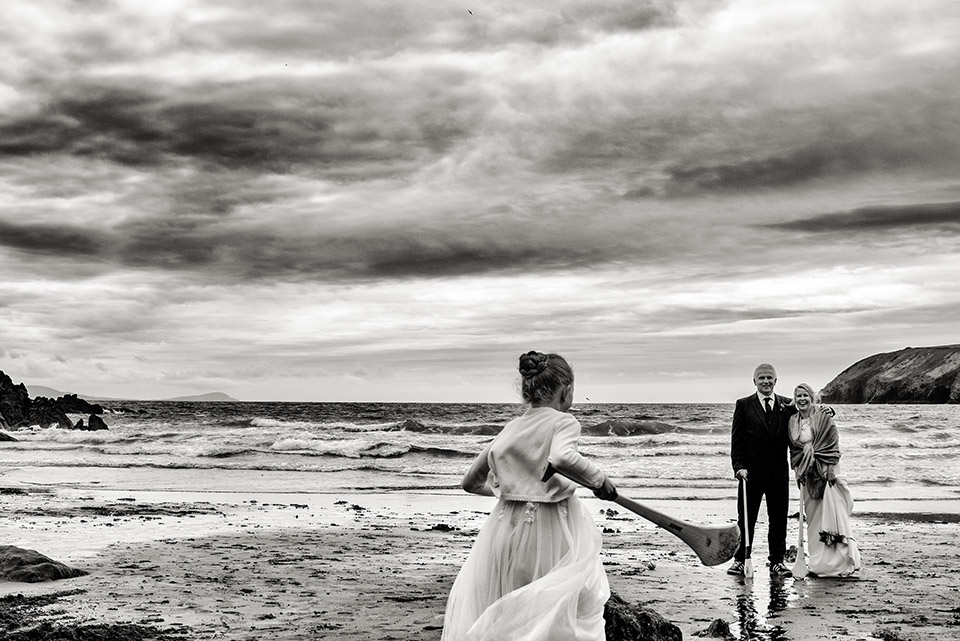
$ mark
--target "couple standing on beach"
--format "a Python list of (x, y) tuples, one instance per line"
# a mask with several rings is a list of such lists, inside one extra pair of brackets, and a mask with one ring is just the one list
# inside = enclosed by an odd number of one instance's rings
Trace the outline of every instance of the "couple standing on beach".
[[(741, 542), (728, 574), (744, 576), (745, 547), (753, 538), (761, 501), (765, 496), (768, 521), (768, 557), (770, 574), (774, 577), (790, 577), (794, 573), (784, 564), (789, 498), (789, 469), (793, 468), (801, 494), (802, 510), (807, 519), (809, 564), (797, 564), (818, 576), (847, 576), (860, 569), (859, 551), (850, 531), (849, 518), (853, 504), (847, 483), (837, 475), (840, 456), (838, 431), (833, 420), (834, 409), (817, 405), (817, 395), (809, 384), (801, 383), (795, 387), (792, 400), (773, 393), (778, 377), (773, 366), (765, 363), (756, 366), (753, 379), (757, 392), (737, 401), (732, 424), (731, 459), (735, 475), (740, 481), (738, 492), (738, 521), (741, 531)], [(747, 532), (743, 531), (745, 504)], [(796, 554), (804, 555), (801, 542)]]
[[(451, 589), (446, 608), (442, 641), (500, 641), (507, 638), (525, 641), (601, 641), (605, 638), (604, 605), (611, 594), (600, 556), (602, 541), (594, 521), (575, 494), (577, 483), (593, 488), (597, 498), (615, 500), (618, 490), (602, 471), (577, 451), (582, 426), (568, 411), (573, 403), (574, 376), (564, 357), (531, 351), (520, 357), (521, 394), (529, 409), (511, 422), (480, 453), (463, 478), (462, 487), (469, 492), (500, 499), (482, 528)], [(738, 401), (734, 419), (733, 463), (739, 478), (751, 477), (750, 506), (749, 530), (753, 530), (763, 493), (766, 497), (771, 522), (770, 547), (771, 573), (783, 574), (787, 505), (790, 500), (786, 467), (786, 423), (781, 420), (781, 410), (769, 427), (762, 414), (764, 434), (744, 420), (747, 404), (772, 395), (777, 376), (771, 366), (760, 366), (754, 376), (759, 393)], [(798, 422), (798, 479), (826, 470), (816, 431), (810, 442), (810, 429), (823, 430), (813, 403), (797, 399), (796, 406), (808, 429)], [(560, 473), (543, 480), (548, 462)], [(734, 567), (744, 567), (742, 543)], [(772, 397), (783, 409), (788, 399)], [(783, 458), (783, 470), (771, 459)]]

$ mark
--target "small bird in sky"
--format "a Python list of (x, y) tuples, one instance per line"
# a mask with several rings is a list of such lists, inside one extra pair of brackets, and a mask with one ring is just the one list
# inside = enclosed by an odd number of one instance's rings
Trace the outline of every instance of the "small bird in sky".
[(468, 13), (471, 15), (474, 15), (472, 11), (468, 9)]

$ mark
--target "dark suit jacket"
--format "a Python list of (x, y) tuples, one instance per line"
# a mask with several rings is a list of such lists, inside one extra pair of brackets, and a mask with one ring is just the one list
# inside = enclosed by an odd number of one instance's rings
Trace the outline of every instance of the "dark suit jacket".
[(748, 469), (749, 479), (758, 480), (772, 478), (789, 480), (788, 448), (788, 424), (790, 415), (794, 412), (784, 406), (789, 400), (777, 394), (773, 410), (773, 416), (769, 426), (766, 420), (765, 412), (755, 392), (749, 396), (737, 400), (733, 418), (731, 442), (731, 459), (734, 472), (739, 469)]

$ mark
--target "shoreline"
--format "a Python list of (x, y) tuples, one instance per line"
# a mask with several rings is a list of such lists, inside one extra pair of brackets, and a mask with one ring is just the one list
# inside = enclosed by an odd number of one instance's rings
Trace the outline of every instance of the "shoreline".
[[(268, 634), (277, 641), (335, 636), (340, 639), (439, 639), (448, 590), (495, 500), (456, 492), (352, 493), (183, 492), (39, 487), (3, 484), (0, 529), (2, 540), (90, 572), (88, 576), (39, 584), (0, 582), (0, 594), (46, 595), (69, 592), (49, 608), (63, 611), (58, 617), (70, 625), (94, 622), (134, 623), (176, 631), (190, 639), (245, 639), (252, 633)], [(725, 620), (736, 638), (768, 639), (945, 639), (960, 632), (960, 578), (950, 569), (960, 567), (960, 539), (955, 512), (944, 511), (942, 500), (917, 501), (909, 511), (889, 512), (883, 501), (860, 501), (852, 519), (865, 562), (859, 580), (818, 579), (771, 581), (764, 569), (765, 541), (756, 542), (756, 576), (751, 585), (725, 574), (726, 565), (705, 568), (678, 539), (627, 511), (582, 494), (603, 531), (604, 561), (612, 590), (628, 601), (650, 607), (681, 628), (685, 639), (693, 638), (717, 619)], [(649, 501), (687, 521), (702, 523), (729, 522), (727, 501)], [(788, 546), (796, 543), (796, 520), (789, 521)]]

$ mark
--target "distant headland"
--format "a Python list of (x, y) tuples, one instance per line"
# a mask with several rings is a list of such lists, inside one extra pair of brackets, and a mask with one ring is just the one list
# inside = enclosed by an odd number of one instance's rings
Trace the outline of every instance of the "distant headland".
[[(102, 430), (109, 428), (101, 416), (106, 413), (121, 413), (135, 411), (124, 407), (106, 407), (94, 401), (118, 401), (122, 399), (87, 398), (42, 386), (32, 386), (29, 390), (24, 383), (16, 383), (0, 369), (0, 428), (14, 430), (22, 427), (37, 426), (44, 428), (55, 426), (63, 429)], [(186, 402), (194, 401), (211, 402), (223, 401), (234, 402), (238, 400), (220, 392), (215, 392), (198, 395), (178, 397), (162, 400)], [(82, 418), (74, 422), (68, 414), (88, 414), (87, 422)], [(16, 440), (8, 435), (0, 433), (0, 440)]]
[(947, 404), (960, 403), (960, 345), (913, 348), (909, 347), (893, 352), (876, 354), (863, 359), (844, 370), (820, 391), (822, 402), (841, 404)]
[[(161, 399), (154, 399), (165, 401), (207, 401), (241, 402), (239, 400), (221, 392), (210, 392), (210, 393)], [(25, 386), (31, 396), (42, 396), (50, 398), (58, 398), (68, 394), (56, 389), (44, 386), (30, 384)], [(152, 399), (132, 398), (113, 398), (104, 396), (86, 395), (78, 395), (90, 401), (121, 401), (150, 400)], [(71, 395), (78, 396), (76, 393)]]
[(197, 395), (187, 396), (163, 399), (169, 401), (200, 401), (209, 402), (213, 401), (234, 402), (239, 402), (239, 400), (221, 392), (213, 392)]

